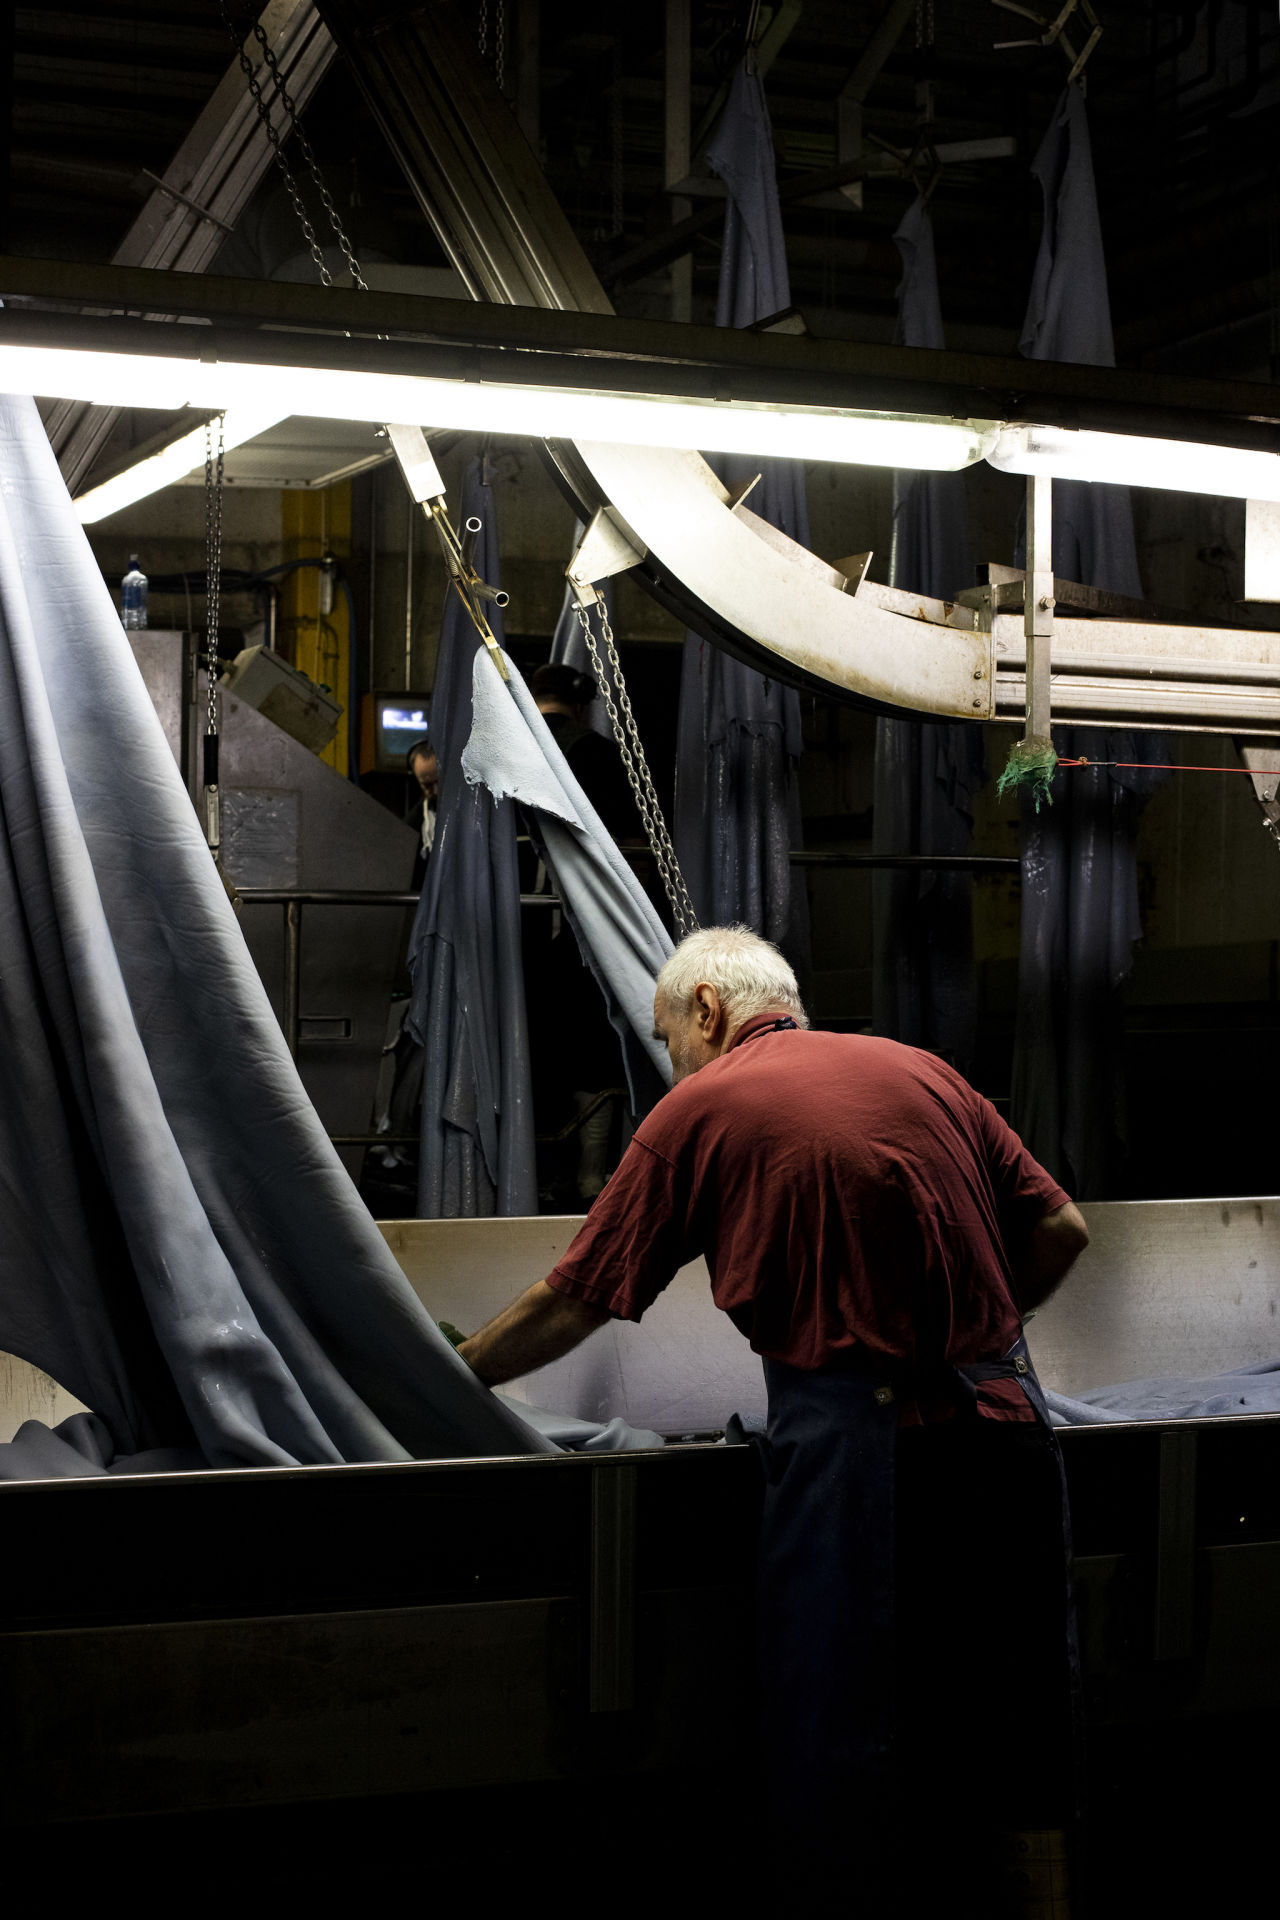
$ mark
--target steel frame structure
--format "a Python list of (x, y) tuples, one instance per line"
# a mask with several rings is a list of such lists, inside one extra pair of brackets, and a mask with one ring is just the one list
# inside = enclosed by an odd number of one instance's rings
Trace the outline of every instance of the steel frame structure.
[[(95, 316), (3, 311), (0, 341), (92, 341), (172, 353), (194, 350), (193, 329), (110, 314), (179, 314), (215, 322), (199, 331), (200, 356), (280, 357), (285, 326), (289, 361), (580, 387), (1093, 428), (1280, 451), (1280, 410), (1269, 387), (621, 319), (615, 315), (513, 115), (452, 8), (437, 1), (410, 7), (321, 0), (316, 12), (352, 71), (434, 230), (475, 298), (470, 302), (216, 279), (197, 273), (0, 260), (0, 294), (96, 309)], [(1050, 660), (1053, 715), (1081, 725), (1144, 724), (1280, 739), (1280, 634), (1159, 618), (1139, 605), (1119, 619), (1057, 617), (1060, 583), (1038, 593), (1028, 617), (1016, 579), (943, 602), (847, 576), (770, 529), (727, 491), (698, 453), (579, 442), (546, 444), (551, 469), (580, 516), (609, 526), (616, 555), (594, 578), (622, 565), (681, 621), (789, 684), (892, 711), (986, 721), (1027, 714), (1027, 648)], [(1032, 728), (1048, 726), (1041, 685)]]

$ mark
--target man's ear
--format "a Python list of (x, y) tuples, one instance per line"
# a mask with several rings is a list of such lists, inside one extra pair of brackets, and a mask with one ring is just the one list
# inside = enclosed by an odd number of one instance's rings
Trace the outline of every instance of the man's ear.
[(705, 1038), (711, 1042), (715, 1039), (721, 1024), (722, 1010), (717, 990), (709, 983), (701, 983), (696, 987), (695, 998), (698, 1009), (698, 1024)]

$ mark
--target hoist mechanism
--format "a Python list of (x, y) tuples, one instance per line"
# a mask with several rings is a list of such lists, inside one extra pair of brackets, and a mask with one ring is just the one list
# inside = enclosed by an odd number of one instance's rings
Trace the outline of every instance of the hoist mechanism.
[(447, 512), (445, 484), (431, 452), (425, 431), (421, 427), (388, 424), (385, 430), (408, 489), (437, 535), (452, 588), (457, 594), (504, 682), (509, 679), (506, 663), (483, 609), (487, 602), (503, 609), (508, 603), (508, 594), (486, 583), (474, 568), (473, 557), (481, 526), (480, 520), (468, 519), (460, 537)]

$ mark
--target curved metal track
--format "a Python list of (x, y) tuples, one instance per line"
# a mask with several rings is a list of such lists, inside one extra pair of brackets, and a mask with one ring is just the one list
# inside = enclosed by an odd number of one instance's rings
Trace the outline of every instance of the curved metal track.
[(731, 507), (729, 494), (705, 460), (695, 453), (581, 442), (547, 445), (547, 455), (567, 495), (584, 521), (604, 505), (644, 556), (630, 574), (677, 618), (760, 670), (804, 691), (836, 694), (885, 711), (972, 719), (992, 717), (990, 634), (972, 630), (972, 616), (960, 614), (969, 631), (939, 624), (947, 610), (934, 601), (873, 588), (851, 593), (843, 576), (741, 506)]

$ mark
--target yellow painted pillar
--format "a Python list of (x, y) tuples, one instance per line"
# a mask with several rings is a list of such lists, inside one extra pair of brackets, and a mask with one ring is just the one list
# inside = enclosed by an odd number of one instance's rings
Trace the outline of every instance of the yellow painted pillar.
[[(335, 588), (331, 611), (321, 613), (322, 569), (305, 566), (282, 578), (278, 646), (289, 661), (332, 695), (344, 709), (335, 737), (319, 757), (345, 776), (348, 770), (348, 695), (351, 639), (345, 594)], [(319, 559), (331, 553), (343, 570), (350, 556), (351, 490), (349, 480), (323, 489), (288, 489), (281, 492), (283, 559)]]

